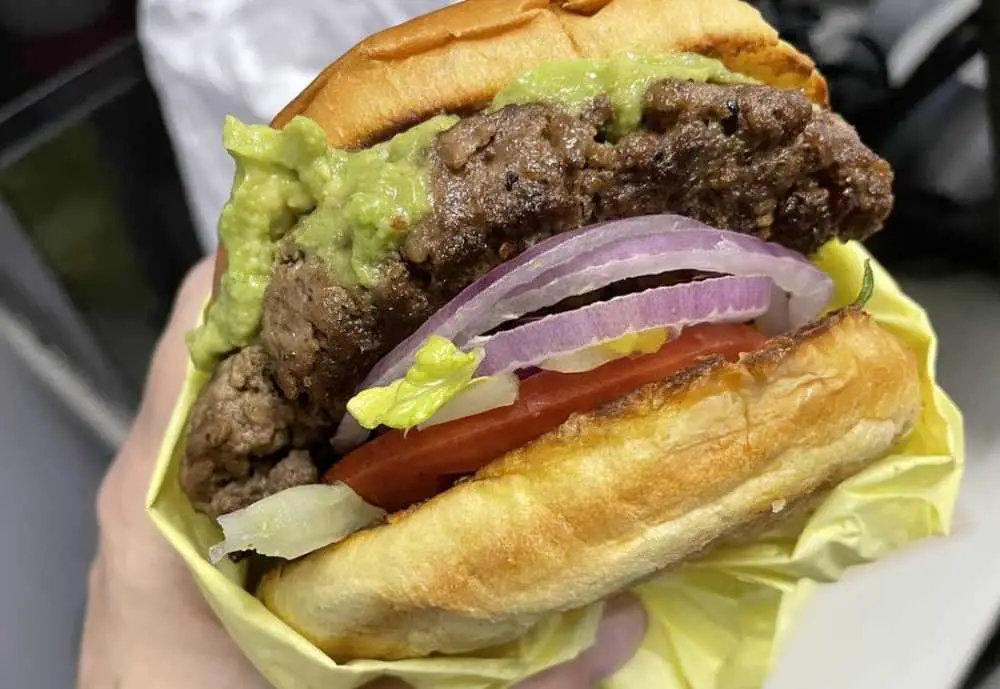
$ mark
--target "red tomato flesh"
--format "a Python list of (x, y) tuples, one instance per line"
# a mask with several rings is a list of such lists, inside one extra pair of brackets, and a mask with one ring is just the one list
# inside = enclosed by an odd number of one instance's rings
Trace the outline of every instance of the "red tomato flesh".
[(393, 512), (430, 498), (450, 487), (457, 478), (473, 473), (505, 453), (526, 444), (565, 422), (571, 414), (593, 410), (651, 382), (662, 380), (708, 356), (719, 355), (731, 360), (758, 347), (766, 338), (750, 326), (741, 324), (704, 324), (686, 328), (677, 339), (669, 341), (656, 353), (616, 360), (591, 371), (571, 374), (543, 371), (521, 381), (518, 401), (513, 405), (431, 427), (422, 431), (390, 431), (363, 445), (337, 462), (323, 478), (328, 483), (343, 481), (370, 503)]

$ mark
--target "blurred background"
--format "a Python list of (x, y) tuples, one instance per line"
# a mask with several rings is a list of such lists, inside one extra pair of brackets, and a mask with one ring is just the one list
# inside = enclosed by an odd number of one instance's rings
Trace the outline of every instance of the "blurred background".
[[(154, 342), (184, 271), (214, 246), (215, 218), (228, 192), (232, 170), (220, 142), (222, 117), (230, 112), (248, 120), (266, 121), (323, 67), (362, 36), (436, 6), (443, 0), (283, 0), (144, 0), (0, 0), (0, 435), (4, 440), (0, 494), (0, 640), (0, 687), (72, 687), (87, 567), (94, 548), (92, 502), (102, 473), (129, 425)], [(1000, 367), (993, 352), (1000, 334), (1000, 206), (994, 184), (1000, 158), (992, 133), (1000, 122), (1000, 3), (971, 0), (899, 0), (851, 1), (763, 0), (756, 4), (788, 40), (814, 55), (830, 82), (834, 106), (856, 125), (866, 142), (891, 161), (897, 172), (897, 206), (889, 227), (870, 247), (929, 310), (941, 334), (941, 382), (967, 412), (969, 475), (958, 520), (960, 535), (946, 565), (932, 564), (934, 552), (898, 569), (914, 592), (936, 591), (922, 598), (939, 662), (925, 685), (905, 684), (909, 689), (1000, 688), (1000, 646), (993, 636), (1000, 593), (1000, 511), (989, 508), (1000, 491)], [(780, 665), (774, 687), (792, 687), (797, 665), (815, 664), (808, 635), (825, 633), (840, 641), (836, 655), (841, 665), (885, 635), (844, 634), (821, 615), (807, 623), (823, 630), (792, 640), (793, 660)], [(895, 686), (892, 661), (881, 658), (882, 667), (857, 668), (849, 685), (852, 689)]]

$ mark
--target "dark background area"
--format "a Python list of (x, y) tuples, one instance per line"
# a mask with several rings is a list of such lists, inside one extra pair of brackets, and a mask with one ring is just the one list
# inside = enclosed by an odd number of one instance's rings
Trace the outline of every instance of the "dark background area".
[[(30, 20), (11, 18), (0, 27), (0, 62), (5, 67), (0, 74), (0, 102), (6, 103), (49, 79), (63, 74), (67, 68), (92, 55), (110, 43), (134, 30), (136, 18), (136, 4), (127, 0), (114, 0), (106, 8), (95, 10), (94, 16), (83, 18), (81, 26), (60, 26), (57, 21), (51, 30)], [(49, 11), (44, 1), (38, 4), (41, 14)]]
[[(903, 83), (891, 83), (888, 62), (897, 29), (900, 34), (935, 0), (876, 0), (870, 3), (847, 0), (843, 3), (808, 0), (761, 0), (755, 3), (781, 32), (784, 38), (814, 57), (829, 82), (831, 100), (836, 110), (856, 126), (865, 142), (894, 164), (896, 205), (885, 230), (869, 242), (869, 248), (891, 268), (942, 271), (971, 267), (997, 274), (1000, 270), (1000, 206), (994, 190), (998, 156), (977, 172), (983, 187), (964, 195), (936, 176), (935, 168), (951, 154), (962, 155), (960, 150), (946, 148), (950, 137), (970, 137), (987, 122), (1000, 116), (1000, 93), (993, 87), (988, 98), (956, 77), (958, 70), (978, 53), (984, 52), (988, 63), (999, 64), (1000, 25), (997, 20), (997, 2), (991, 2), (944, 35)], [(865, 9), (882, 17), (882, 26), (864, 27), (848, 40), (849, 48), (830, 60), (815, 32), (828, 8), (839, 5)], [(898, 14), (898, 28), (885, 18)]]
[(3, 240), (20, 248), (18, 261), (0, 267), (0, 299), (43, 340), (73, 362), (87, 380), (110, 395), (112, 402), (128, 410), (135, 404), (149, 353), (182, 276), (200, 253), (170, 145), (153, 88), (148, 82), (135, 36), (135, 3), (117, 0), (80, 27), (51, 34), (37, 30), (25, 35), (3, 27), (0, 37), (0, 204), (4, 209)]
[(0, 259), (0, 300), (57, 351), (71, 360), (80, 373), (126, 411), (135, 404), (149, 354), (181, 278), (200, 252), (155, 94), (147, 79), (135, 34), (135, 3), (117, 0), (72, 30), (49, 33), (42, 28), (0, 27), (0, 204), (3, 244), (16, 247)]

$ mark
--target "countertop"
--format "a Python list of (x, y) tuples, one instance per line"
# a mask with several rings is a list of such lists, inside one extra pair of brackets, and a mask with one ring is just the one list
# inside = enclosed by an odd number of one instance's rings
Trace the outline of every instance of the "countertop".
[(807, 687), (842, 689), (952, 689), (960, 686), (969, 668), (992, 633), (1000, 608), (1000, 356), (1000, 282), (983, 275), (968, 274), (936, 278), (901, 277), (903, 287), (928, 310), (940, 338), (939, 381), (961, 408), (966, 419), (967, 467), (952, 537), (930, 539), (876, 563), (849, 571), (841, 583), (820, 587), (787, 640), (767, 689), (800, 689)]

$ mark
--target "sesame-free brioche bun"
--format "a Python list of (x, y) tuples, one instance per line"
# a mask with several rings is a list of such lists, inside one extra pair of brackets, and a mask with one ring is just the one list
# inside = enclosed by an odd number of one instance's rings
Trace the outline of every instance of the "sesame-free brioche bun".
[(728, 68), (782, 89), (800, 89), (817, 104), (827, 105), (827, 86), (811, 59), (780, 39), (776, 31), (766, 23), (757, 10), (738, 0), (467, 0), (368, 37), (324, 70), (272, 123), (279, 128), (300, 113), (318, 122), (326, 131), (331, 145), (344, 148), (364, 147), (440, 112), (462, 113), (481, 109), (509, 82), (524, 72), (553, 60), (605, 57), (626, 52), (660, 53), (689, 51), (720, 59)]
[(512, 640), (552, 612), (574, 609), (599, 600), (810, 501), (885, 454), (914, 426), (921, 411), (921, 391), (913, 352), (861, 311), (847, 308), (785, 337), (775, 338), (733, 364), (716, 357), (642, 389), (607, 407), (576, 416), (543, 437), (494, 461), (470, 479), (380, 525), (271, 571), (257, 593), (274, 613), (335, 659), (393, 659), (473, 650)]

